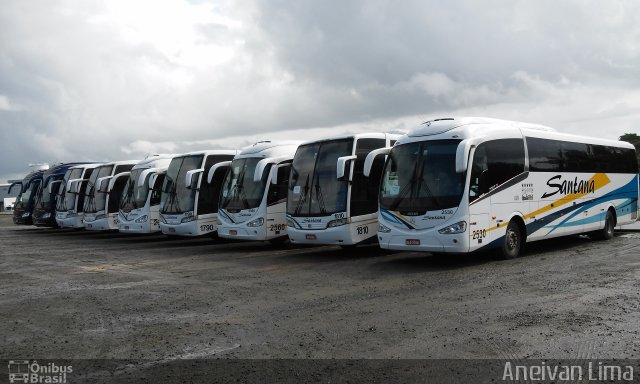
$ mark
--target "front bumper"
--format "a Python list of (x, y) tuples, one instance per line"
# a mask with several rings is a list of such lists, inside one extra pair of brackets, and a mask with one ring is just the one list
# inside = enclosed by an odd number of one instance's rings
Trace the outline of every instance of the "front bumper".
[(96, 220), (92, 220), (92, 215), (85, 214), (84, 221), (84, 225), (85, 229), (93, 231), (109, 231), (118, 229), (118, 221), (117, 214), (109, 214), (102, 218)]
[[(428, 252), (459, 253), (465, 253), (469, 251), (469, 235), (468, 230), (462, 233), (456, 234), (442, 234), (438, 233), (440, 227), (424, 230), (405, 230), (394, 228), (390, 232), (386, 233), (378, 232), (377, 235), (380, 247), (384, 249), (409, 251)], [(387, 228), (391, 226), (391, 224), (386, 223)], [(415, 244), (417, 239), (420, 244)]]
[[(223, 224), (218, 226), (218, 235), (223, 238), (243, 240), (250, 241), (263, 241), (268, 240), (266, 230), (264, 225), (259, 227), (233, 226)], [(286, 237), (286, 233), (282, 235)]]
[(56, 215), (56, 222), (60, 228), (75, 228), (77, 229), (84, 228), (83, 221), (83, 213), (76, 214), (70, 217), (68, 216), (66, 212), (61, 213), (57, 212)]

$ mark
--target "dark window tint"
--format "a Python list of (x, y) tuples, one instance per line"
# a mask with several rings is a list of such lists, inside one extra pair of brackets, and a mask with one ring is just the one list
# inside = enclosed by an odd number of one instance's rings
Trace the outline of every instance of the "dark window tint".
[(120, 204), (120, 199), (122, 195), (125, 186), (128, 180), (128, 176), (122, 176), (117, 178), (113, 185), (113, 187), (109, 193), (108, 200), (107, 213), (111, 213), (118, 212)]
[(267, 204), (270, 205), (283, 201), (287, 198), (289, 179), (291, 168), (291, 164), (280, 164), (277, 171), (277, 184), (268, 184), (268, 195)]
[(472, 165), (470, 187), (470, 202), (516, 176), (524, 172), (525, 159), (524, 144), (522, 139), (503, 139), (486, 142), (481, 144), (476, 148)]
[[(365, 159), (370, 152), (376, 149), (385, 147), (386, 143), (386, 139), (359, 139), (356, 143), (356, 159), (354, 162), (351, 196), (351, 216), (355, 216), (377, 212), (378, 206), (378, 201), (377, 197), (379, 190), (380, 182), (384, 165), (384, 156), (378, 156), (375, 160), (371, 170), (370, 177), (365, 177), (363, 173)], [(345, 171), (348, 176), (348, 166)]]
[(591, 156), (589, 155), (588, 146), (582, 143), (566, 142), (560, 142), (562, 150), (562, 170), (565, 172), (590, 172), (593, 170), (594, 166)]
[(116, 166), (115, 170), (114, 175), (116, 175), (123, 172), (127, 172), (131, 170), (135, 164), (122, 164), (124, 165), (120, 165)]
[[(77, 195), (77, 212), (84, 212), (84, 206), (87, 190), (88, 185), (88, 181), (89, 180), (80, 182), (80, 186), (78, 190), (79, 191)], [(70, 209), (74, 209), (74, 207), (70, 207)]]
[(530, 137), (526, 139), (527, 143), (529, 158), (529, 167), (530, 171), (539, 172), (560, 172), (562, 169), (562, 145), (559, 141), (535, 138)]
[(207, 182), (208, 173), (212, 166), (220, 162), (232, 160), (233, 156), (231, 155), (213, 155), (207, 157), (205, 161), (204, 170), (200, 177), (202, 178), (199, 191), (198, 204), (198, 214), (205, 214), (216, 213), (218, 210), (218, 204), (220, 192), (225, 173), (223, 170), (219, 170), (214, 176), (211, 183)]
[(159, 205), (161, 200), (162, 185), (164, 184), (165, 175), (163, 174), (157, 176), (155, 183), (151, 191), (150, 206)]
[(530, 171), (543, 172), (606, 173), (638, 173), (638, 166), (634, 149), (622, 148), (545, 139), (533, 138), (527, 138), (530, 161)]

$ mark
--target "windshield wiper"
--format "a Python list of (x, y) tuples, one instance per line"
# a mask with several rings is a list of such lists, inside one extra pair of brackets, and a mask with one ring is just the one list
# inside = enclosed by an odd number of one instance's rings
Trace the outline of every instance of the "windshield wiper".
[(310, 189), (309, 186), (309, 176), (307, 173), (307, 176), (304, 187), (303, 194), (301, 195), (299, 200), (294, 211), (294, 215), (298, 215), (303, 206), (306, 201), (306, 198)]
[(327, 213), (321, 188), (319, 178), (319, 174), (316, 174), (316, 182), (314, 186), (315, 188), (316, 193), (316, 197), (320, 211), (320, 213), (324, 215), (325, 214)]

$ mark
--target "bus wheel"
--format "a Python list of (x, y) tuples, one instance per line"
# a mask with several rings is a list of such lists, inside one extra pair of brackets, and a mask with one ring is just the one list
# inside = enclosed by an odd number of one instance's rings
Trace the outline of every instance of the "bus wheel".
[(505, 236), (504, 243), (502, 247), (502, 255), (504, 259), (512, 259), (518, 257), (520, 250), (522, 246), (522, 234), (519, 226), (516, 222), (512, 220), (508, 224)]
[(605, 223), (604, 228), (601, 230), (593, 232), (591, 236), (593, 238), (601, 240), (608, 240), (613, 238), (614, 232), (615, 222), (615, 218), (611, 210), (608, 210), (606, 214)]

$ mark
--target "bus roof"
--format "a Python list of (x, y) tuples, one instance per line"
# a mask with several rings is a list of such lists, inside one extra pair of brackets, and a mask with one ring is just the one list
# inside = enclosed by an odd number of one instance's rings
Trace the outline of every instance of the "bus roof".
[(447, 139), (458, 139), (481, 138), (485, 137), (489, 140), (494, 139), (520, 137), (524, 136), (599, 145), (613, 146), (634, 149), (633, 145), (626, 142), (569, 134), (558, 132), (553, 128), (537, 124), (481, 117), (462, 117), (458, 118), (445, 118), (430, 120), (413, 129), (409, 133), (398, 140), (397, 144), (426, 140)]
[(217, 150), (205, 150), (195, 151), (174, 155), (174, 158), (178, 158), (182, 157), (200, 155), (235, 155), (239, 152), (236, 150), (221, 150), (215, 149)]
[(235, 158), (258, 157), (264, 157), (285, 156), (290, 154), (293, 157), (298, 146), (299, 146), (300, 142), (294, 141), (260, 141), (251, 145), (240, 150), (240, 151)]
[(160, 168), (167, 168), (171, 160), (178, 155), (174, 154), (158, 154), (154, 155), (147, 156), (144, 160), (139, 161), (132, 169), (133, 170), (139, 169)]
[(380, 139), (384, 139), (388, 138), (392, 140), (396, 140), (403, 136), (400, 134), (392, 133), (372, 132), (366, 132), (362, 133), (358, 133), (338, 135), (323, 138), (315, 140), (306, 141), (299, 145), (305, 145), (314, 143), (331, 141), (347, 139), (354, 138), (354, 139), (369, 138)]

